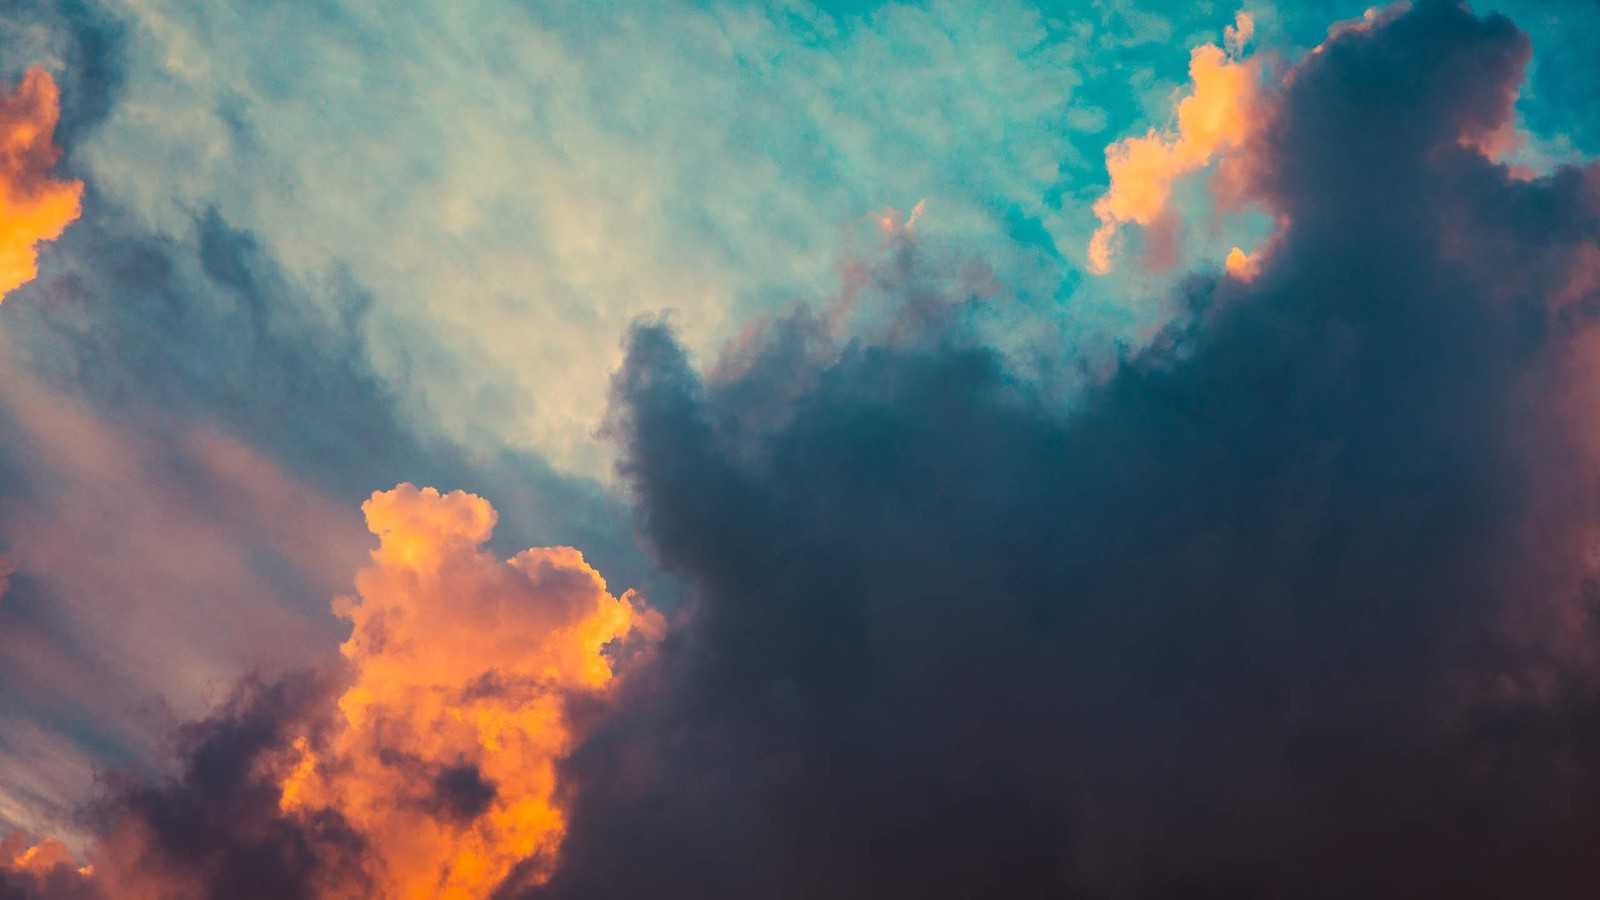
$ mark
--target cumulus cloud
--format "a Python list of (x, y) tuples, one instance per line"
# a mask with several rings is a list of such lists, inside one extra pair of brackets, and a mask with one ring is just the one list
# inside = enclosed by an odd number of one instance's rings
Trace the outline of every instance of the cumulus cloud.
[(521, 861), (538, 858), (532, 878), (555, 863), (565, 828), (555, 766), (575, 741), (567, 708), (576, 698), (597, 696), (608, 687), (613, 675), (609, 650), (637, 633), (657, 631), (657, 617), (632, 596), (612, 597), (602, 579), (573, 548), (529, 549), (503, 562), (481, 548), (494, 527), (494, 509), (478, 496), (405, 486), (373, 496), (364, 507), (369, 527), (381, 539), (372, 564), (357, 576), (358, 597), (340, 601), (336, 609), (352, 623), (352, 636), (341, 648), (355, 676), (338, 701), (338, 716), (325, 748), (300, 743), (294, 770), (284, 783), (282, 806), (290, 812), (333, 810), (360, 836), (372, 860), (368, 871), (383, 897), (486, 897)]
[(1248, 281), (1259, 272), (1260, 261), (1257, 255), (1245, 253), (1241, 248), (1234, 247), (1225, 258), (1225, 270), (1230, 276)]
[[(245, 670), (290, 668), (324, 658), (339, 644), (338, 623), (327, 617), (325, 599), (347, 589), (366, 535), (357, 508), (375, 487), (408, 478), (479, 485), (503, 500), (498, 539), (509, 547), (571, 542), (628, 585), (651, 584), (619, 503), (595, 482), (561, 477), (540, 456), (484, 442), (456, 445), (412, 420), (367, 363), (359, 328), (372, 298), (343, 281), (330, 310), (317, 310), (256, 237), (206, 210), (195, 217), (193, 246), (151, 235), (91, 190), (87, 215), (53, 244), (44, 273), (4, 306), (0, 337), (0, 559), (13, 572), (0, 603), (0, 834), (12, 825), (59, 836), (80, 852), (87, 835), (71, 811), (92, 794), (96, 767), (153, 769), (172, 725), (202, 715)], [(118, 94), (126, 31), (79, 3), (20, 3), (0, 17), (0, 59), (37, 59), (59, 74), (63, 114), (58, 139), (69, 155), (95, 129)]]
[(226, 897), (248, 900), (373, 896), (374, 887), (361, 867), (362, 840), (337, 813), (290, 817), (280, 813), (280, 784), (291, 766), (285, 754), (295, 740), (317, 733), (338, 688), (332, 677), (304, 671), (271, 680), (247, 679), (211, 714), (184, 727), (179, 739), (180, 766), (174, 775), (163, 780), (118, 779), (95, 811), (98, 839), (89, 849), (96, 886), (111, 900), (203, 900)]
[(840, 335), (806, 315), (775, 320), (720, 377), (702, 378), (669, 328), (647, 323), (630, 334), (612, 413), (643, 530), (662, 562), (691, 582), (691, 617), (644, 677), (630, 677), (619, 712), (568, 763), (577, 792), (562, 867), (535, 897), (949, 897), (1588, 896), (1596, 879), (1600, 694), (1594, 601), (1596, 299), (1600, 299), (1600, 174), (1590, 166), (1523, 181), (1462, 142), (1506, 122), (1529, 42), (1509, 21), (1438, 1), (1338, 34), (1299, 63), (1243, 151), (1254, 156), (1248, 196), (1288, 222), (1252, 279), (1196, 277), (1182, 285), (1183, 315), (1069, 410), (971, 335), (967, 294), (916, 298), (918, 328)]
[[(529, 549), (503, 561), (484, 549), (497, 517), (487, 501), (469, 494), (402, 485), (373, 495), (363, 508), (379, 546), (356, 578), (356, 595), (337, 600), (334, 608), (352, 627), (338, 664), (244, 682), (213, 713), (182, 729), (176, 773), (158, 781), (123, 772), (110, 778), (110, 793), (89, 811), (96, 837), (87, 851), (93, 874), (74, 871), (85, 886), (112, 900), (212, 898), (487, 897), (509, 877), (524, 885), (543, 882), (558, 858), (566, 826), (564, 792), (557, 766), (606, 704), (617, 665), (638, 657), (662, 631), (661, 617), (633, 594), (616, 597), (573, 548)], [(60, 844), (46, 842), (11, 868), (30, 877), (72, 859)], [(35, 892), (18, 879), (22, 898), (53, 895)]]
[[(1193, 49), (1189, 66), (1190, 86), (1187, 95), (1177, 102), (1172, 126), (1119, 141), (1106, 148), (1106, 164), (1111, 184), (1092, 207), (1101, 224), (1091, 238), (1087, 249), (1089, 271), (1099, 275), (1111, 272), (1118, 231), (1128, 223), (1171, 231), (1169, 206), (1176, 181), (1207, 166), (1218, 156), (1242, 147), (1261, 112), (1256, 108), (1261, 69), (1253, 60), (1243, 59), (1244, 49), (1254, 36), (1254, 19), (1243, 11), (1224, 31), (1224, 48), (1211, 43)], [(1168, 254), (1161, 267), (1169, 267), (1177, 261)]]
[(69, 867), (87, 875), (88, 869), (80, 869), (69, 849), (59, 840), (47, 839), (31, 845), (25, 835), (17, 831), (0, 841), (0, 868), (10, 872), (37, 875), (47, 875), (59, 867)]
[(54, 132), (60, 117), (59, 89), (49, 73), (39, 68), (29, 68), (16, 88), (0, 95), (0, 236), (0, 302), (9, 293), (37, 276), (37, 244), (58, 238), (69, 224), (81, 214), (82, 182), (56, 179), (51, 173), (62, 151), (54, 142)]

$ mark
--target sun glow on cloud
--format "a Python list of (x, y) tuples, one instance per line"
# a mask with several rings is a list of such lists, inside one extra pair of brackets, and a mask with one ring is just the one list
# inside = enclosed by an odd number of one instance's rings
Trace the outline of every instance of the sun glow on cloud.
[(58, 86), (44, 69), (30, 68), (16, 89), (0, 96), (0, 302), (9, 292), (33, 280), (37, 275), (37, 243), (58, 238), (81, 213), (82, 182), (57, 180), (50, 173), (62, 151), (52, 142), (60, 114)]
[[(282, 714), (285, 730), (251, 767), (280, 819), (266, 825), (252, 819), (239, 828), (322, 835), (318, 823), (339, 823), (334, 830), (353, 839), (352, 866), (311, 879), (313, 897), (483, 898), (514, 876), (519, 884), (540, 884), (557, 866), (567, 824), (557, 765), (587, 733), (568, 713), (573, 702), (592, 709), (612, 693), (621, 663), (638, 659), (665, 627), (660, 615), (631, 591), (613, 596), (600, 574), (572, 547), (533, 548), (503, 560), (484, 549), (497, 521), (494, 507), (477, 495), (404, 485), (374, 495), (361, 507), (378, 545), (355, 578), (355, 594), (335, 600), (334, 613), (352, 625), (349, 638), (340, 648), (345, 671), (338, 689), (301, 714)], [(205, 873), (178, 862), (160, 825), (142, 817), (131, 800), (88, 848), (85, 867), (59, 839), (34, 842), (19, 831), (0, 841), (0, 896), (9, 876), (45, 891), (80, 890), (97, 900), (181, 900), (217, 896)]]
[(29, 846), (23, 834), (17, 833), (0, 840), (0, 872), (6, 871), (39, 875), (44, 875), (60, 867), (69, 867), (84, 875), (90, 874), (88, 867), (80, 868), (70, 850), (60, 840), (48, 839)]
[(1126, 223), (1159, 228), (1170, 214), (1168, 206), (1176, 180), (1205, 167), (1218, 155), (1243, 145), (1252, 125), (1258, 90), (1259, 68), (1253, 59), (1244, 59), (1244, 49), (1254, 36), (1254, 20), (1242, 11), (1224, 33), (1224, 47), (1208, 44), (1193, 49), (1189, 69), (1193, 92), (1177, 103), (1175, 125), (1164, 130), (1150, 129), (1144, 136), (1126, 138), (1105, 149), (1110, 186), (1092, 207), (1101, 223), (1090, 240), (1087, 253), (1089, 270), (1097, 275), (1112, 272), (1119, 231)]
[(903, 221), (900, 220), (898, 211), (893, 209), (886, 210), (874, 216), (880, 227), (885, 238), (903, 237), (913, 234), (918, 221), (926, 210), (926, 200), (919, 200)]
[(612, 597), (600, 575), (572, 547), (529, 549), (503, 562), (483, 549), (497, 518), (491, 504), (476, 495), (403, 485), (374, 495), (362, 508), (380, 544), (356, 580), (357, 596), (337, 600), (334, 610), (354, 626), (341, 651), (354, 670), (354, 680), (340, 698), (332, 738), (322, 747), (303, 737), (294, 747), (299, 759), (283, 785), (281, 806), (288, 812), (336, 811), (363, 837), (371, 851), (368, 874), (386, 898), (487, 897), (523, 860), (537, 859), (534, 880), (555, 863), (566, 825), (557, 797), (556, 764), (575, 740), (565, 707), (571, 698), (604, 692), (614, 675), (609, 649), (625, 639), (658, 634), (660, 617), (631, 594)]
[(1225, 270), (1229, 276), (1242, 281), (1252, 280), (1259, 272), (1260, 264), (1259, 255), (1248, 254), (1238, 247), (1233, 247), (1225, 259)]

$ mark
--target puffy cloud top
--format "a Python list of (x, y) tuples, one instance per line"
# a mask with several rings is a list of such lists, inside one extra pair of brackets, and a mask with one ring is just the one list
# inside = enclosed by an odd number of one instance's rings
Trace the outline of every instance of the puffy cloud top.
[(80, 215), (83, 183), (56, 179), (51, 172), (61, 152), (52, 139), (60, 116), (59, 90), (49, 73), (39, 68), (29, 68), (17, 88), (0, 96), (0, 301), (8, 293), (34, 279), (38, 273), (36, 244), (58, 238), (67, 226)]

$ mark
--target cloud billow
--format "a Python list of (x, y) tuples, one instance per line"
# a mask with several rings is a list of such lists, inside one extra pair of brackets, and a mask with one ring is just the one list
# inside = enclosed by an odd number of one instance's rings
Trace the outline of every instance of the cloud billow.
[(636, 326), (614, 384), (612, 421), (645, 535), (662, 564), (692, 584), (687, 615), (650, 670), (630, 677), (617, 712), (567, 763), (573, 800), (563, 866), (536, 897), (1399, 896), (1585, 896), (1599, 874), (1590, 851), (1600, 833), (1600, 719), (1593, 660), (1596, 463), (1594, 303), (1600, 296), (1600, 179), (1591, 167), (1522, 180), (1475, 148), (1508, 121), (1529, 45), (1508, 20), (1433, 1), (1341, 31), (1295, 67), (1265, 110), (1244, 162), (1250, 196), (1287, 222), (1250, 281), (1199, 275), (1184, 287), (1185, 309), (1163, 334), (1067, 411), (965, 330), (960, 302), (880, 336), (840, 335), (805, 315), (776, 320), (739, 349), (739, 364), (702, 379), (667, 326)]

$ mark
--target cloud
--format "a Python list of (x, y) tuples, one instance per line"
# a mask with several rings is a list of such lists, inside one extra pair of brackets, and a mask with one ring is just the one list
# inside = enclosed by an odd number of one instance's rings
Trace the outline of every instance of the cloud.
[(68, 848), (58, 840), (49, 839), (32, 844), (18, 831), (0, 840), (0, 896), (12, 900), (102, 900), (97, 887), (90, 879), (91, 871), (78, 865)]
[[(637, 313), (672, 305), (692, 347), (708, 352), (756, 312), (827, 291), (840, 245), (871, 211), (928, 197), (936, 213), (923, 230), (989, 254), (1036, 330), (1062, 331), (1092, 350), (1139, 341), (1150, 325), (1125, 285), (1079, 280), (1073, 270), (1093, 226), (1082, 205), (1100, 192), (1106, 140), (1169, 114), (1168, 98), (1182, 78), (1166, 40), (1221, 29), (1223, 16), (1192, 4), (1103, 3), (1088, 11), (1052, 3), (971, 4), (829, 3), (755, 14), (740, 4), (688, 2), (608, 9), (600, 25), (585, 6), (556, 4), (534, 16), (517, 4), (468, 9), (437, 2), (417, 17), (373, 19), (356, 3), (275, 8), (186, 1), (108, 8), (97, 0), (23, 0), (0, 23), (6, 59), (42, 59), (62, 83), (66, 169), (89, 184), (97, 221), (122, 212), (149, 249), (180, 257), (209, 240), (209, 217), (248, 237), (290, 285), (338, 319), (354, 292), (373, 310), (355, 321), (360, 361), (409, 421), (464, 443), (546, 451), (556, 468), (605, 475), (609, 465), (590, 433), (604, 406), (604, 374), (617, 363), (614, 335)], [(1255, 11), (1266, 39), (1323, 31), (1327, 14), (1322, 6)], [(1582, 30), (1558, 22), (1590, 11), (1569, 3), (1560, 16), (1529, 10), (1537, 40), (1582, 58)], [(1584, 84), (1571, 65), (1522, 104), (1536, 112)], [(57, 267), (100, 272), (128, 259), (85, 245)], [(363, 486), (357, 497), (377, 486), (422, 475), (400, 472)], [(230, 342), (216, 334), (207, 362)]]
[[(1595, 298), (1600, 289), (1600, 178), (1592, 167), (1521, 180), (1474, 148), (1508, 121), (1528, 42), (1509, 22), (1435, 1), (1338, 35), (1300, 62), (1242, 145), (1244, 195), (1286, 223), (1245, 278), (1199, 274), (1179, 284), (1176, 317), (1087, 392), (1067, 399), (994, 344), (988, 282), (949, 262), (930, 233), (946, 206), (936, 194), (915, 231), (898, 229), (877, 264), (848, 275), (855, 302), (894, 304), (846, 316), (803, 309), (750, 330), (701, 375), (693, 341), (653, 321), (629, 333), (608, 425), (651, 552), (690, 587), (661, 644), (635, 657), (618, 639), (655, 636), (660, 624), (571, 550), (534, 550), (505, 559), (485, 549), (497, 516), (481, 498), (403, 487), (374, 496), (365, 510), (380, 546), (338, 612), (352, 627), (338, 667), (250, 681), (184, 735), (172, 777), (122, 779), (99, 811), (95, 879), (110, 892), (168, 897), (432, 896), (441, 890), (546, 897), (1211, 896), (1362, 895), (1586, 896), (1593, 882), (1600, 727), (1594, 632)], [(113, 563), (142, 566), (206, 538), (205, 521), (264, 527), (275, 549), (303, 520), (186, 509), (218, 482), (226, 511), (311, 495), (272, 479), (273, 462), (206, 431), (161, 466), (133, 538), (92, 522), (123, 522), (111, 484), (141, 484), (163, 451), (20, 379), (6, 396), (40, 452), (0, 462), (6, 473), (53, 459), (77, 490), (73, 526), (126, 549)], [(192, 217), (220, 294), (270, 312), (248, 232), (222, 214)], [(6, 598), (32, 628), (50, 625), (38, 565), (106, 585), (115, 566), (81, 575), (37, 536)], [(334, 528), (297, 541), (318, 559)], [(18, 671), (66, 676), (39, 656)], [(232, 559), (225, 540), (191, 556)]]
[(356, 595), (336, 600), (335, 610), (352, 625), (338, 664), (243, 681), (217, 710), (182, 729), (175, 775), (155, 781), (130, 772), (111, 777), (109, 793), (88, 812), (97, 836), (88, 849), (92, 887), (113, 900), (351, 897), (486, 897), (514, 872), (521, 885), (542, 882), (558, 857), (566, 826), (563, 791), (556, 765), (606, 705), (616, 665), (637, 658), (661, 632), (661, 618), (632, 593), (616, 598), (573, 548), (528, 549), (504, 561), (483, 550), (495, 523), (494, 508), (476, 495), (403, 485), (372, 496), (363, 509), (379, 544), (356, 579)]
[(0, 301), (10, 292), (34, 279), (38, 273), (36, 244), (57, 239), (81, 211), (82, 182), (55, 179), (50, 173), (62, 151), (53, 142), (54, 132), (60, 116), (59, 91), (51, 75), (42, 69), (30, 68), (15, 89), (0, 95), (0, 235)]
[[(1242, 151), (1254, 155), (1248, 196), (1288, 222), (1251, 280), (1198, 275), (1181, 284), (1181, 316), (1069, 409), (973, 335), (968, 294), (906, 296), (897, 328), (840, 333), (806, 313), (777, 319), (737, 348), (742, 359), (703, 378), (669, 328), (648, 322), (632, 331), (613, 388), (613, 422), (645, 535), (661, 562), (690, 582), (688, 617), (645, 673), (630, 673), (616, 712), (566, 764), (577, 790), (561, 868), (533, 897), (1025, 897), (1588, 896), (1595, 881), (1600, 705), (1595, 588), (1595, 300), (1600, 298), (1600, 170), (1574, 167), (1524, 181), (1461, 142), (1506, 122), (1529, 42), (1507, 19), (1430, 1), (1362, 30), (1346, 31), (1300, 62)], [(915, 245), (884, 263), (890, 273), (919, 265)]]
[[(58, 240), (40, 277), (3, 308), (0, 342), (0, 555), (15, 571), (0, 605), (0, 832), (11, 825), (61, 837), (80, 852), (87, 835), (71, 811), (91, 796), (97, 767), (156, 771), (163, 736), (175, 723), (200, 716), (247, 670), (278, 671), (324, 658), (338, 644), (338, 624), (326, 615), (325, 598), (346, 590), (365, 538), (357, 506), (377, 487), (408, 478), (479, 485), (503, 500), (497, 541), (505, 547), (573, 543), (615, 578), (665, 594), (634, 543), (620, 502), (595, 481), (561, 476), (541, 457), (487, 440), (465, 445), (445, 440), (405, 414), (392, 389), (371, 372), (359, 332), (370, 297), (346, 283), (331, 311), (317, 310), (251, 234), (208, 212), (198, 216), (193, 247), (149, 236), (90, 191), (87, 216)], [(66, 118), (81, 134), (94, 128), (81, 105), (109, 88), (71, 65), (61, 74)], [(85, 40), (55, 51), (45, 42), (31, 58), (93, 59), (110, 66), (121, 55), (114, 40)]]
[(1243, 11), (1225, 30), (1225, 49), (1209, 43), (1193, 49), (1189, 69), (1191, 86), (1188, 95), (1176, 103), (1174, 125), (1161, 131), (1151, 128), (1145, 136), (1126, 138), (1106, 147), (1106, 163), (1111, 185), (1092, 207), (1101, 224), (1091, 237), (1088, 249), (1088, 271), (1099, 275), (1112, 271), (1115, 244), (1119, 231), (1126, 223), (1171, 230), (1166, 221), (1175, 181), (1207, 166), (1216, 157), (1242, 147), (1261, 113), (1256, 108), (1261, 70), (1254, 60), (1243, 59), (1244, 48), (1254, 36), (1254, 19)]
[(486, 896), (522, 861), (535, 857), (554, 865), (565, 829), (555, 765), (576, 740), (567, 707), (576, 698), (599, 696), (613, 677), (609, 648), (659, 627), (656, 615), (631, 595), (612, 597), (598, 574), (571, 548), (530, 549), (502, 562), (480, 548), (494, 528), (494, 509), (478, 496), (404, 486), (373, 496), (364, 506), (369, 528), (381, 539), (372, 564), (357, 576), (358, 597), (339, 601), (335, 609), (352, 623), (352, 635), (341, 649), (355, 676), (338, 701), (338, 717), (323, 749), (304, 744), (283, 788), (283, 808), (291, 812), (335, 811), (361, 837), (372, 860), (368, 871), (383, 897)]
[(709, 348), (727, 336), (725, 322), (827, 288), (839, 246), (873, 242), (872, 212), (926, 197), (939, 216), (921, 223), (1004, 255), (1031, 291), (1052, 295), (1061, 282), (1053, 256), (1065, 222), (1057, 188), (1082, 126), (1076, 61), (1089, 36), (1014, 0), (978, 8), (968, 2), (889, 4), (859, 15), (687, 1), (622, 7), (428, 4), (417, 17), (375, 19), (358, 3), (276, 7), (186, 1), (128, 7), (125, 84), (107, 120), (72, 157), (108, 206), (126, 210), (150, 233), (182, 247), (208, 209), (257, 238), (264, 253), (317, 302), (333, 304), (341, 277), (376, 299), (360, 327), (373, 368), (415, 418), (458, 441), (496, 440), (545, 453), (560, 470), (608, 475), (607, 450), (591, 438), (605, 407), (605, 375), (617, 364), (615, 337), (634, 316), (664, 306), (678, 307), (685, 332)]
[(50, 877), (56, 874), (56, 870), (66, 868), (81, 876), (87, 876), (90, 870), (78, 866), (70, 850), (60, 840), (48, 839), (31, 844), (22, 833), (16, 832), (0, 841), (0, 872), (16, 876)]
[(112, 792), (94, 811), (100, 838), (89, 851), (95, 881), (111, 900), (201, 900), (223, 897), (293, 900), (323, 896), (372, 896), (372, 884), (360, 866), (364, 847), (359, 835), (336, 813), (286, 817), (280, 810), (280, 783), (291, 767), (285, 751), (296, 738), (317, 732), (338, 689), (332, 678), (305, 671), (270, 680), (246, 679), (215, 712), (185, 727), (181, 735), (179, 771), (172, 777), (160, 781), (126, 778), (112, 784)]
[(0, 606), (0, 815), (10, 824), (81, 841), (69, 812), (89, 796), (96, 766), (138, 767), (153, 760), (172, 723), (200, 716), (219, 694), (253, 666), (276, 672), (322, 658), (337, 646), (336, 628), (310, 600), (340, 591), (361, 554), (360, 518), (224, 431), (200, 425), (154, 428), (137, 420), (150, 409), (130, 404), (119, 415), (104, 413), (26, 368), (12, 365), (14, 344), (0, 338), (7, 362), (0, 367), (0, 540), (11, 573)]
[(1256, 255), (1248, 254), (1238, 247), (1234, 247), (1225, 258), (1225, 270), (1230, 276), (1247, 281), (1255, 277), (1259, 270), (1259, 260)]
[(197, 241), (191, 247), (145, 234), (119, 210), (99, 204), (58, 242), (54, 268), (26, 290), (38, 292), (40, 302), (8, 305), (3, 325), (16, 366), (96, 415), (139, 425), (147, 433), (190, 428), (225, 432), (323, 493), (349, 512), (378, 487), (409, 479), (480, 485), (503, 499), (500, 536), (510, 547), (571, 541), (632, 585), (649, 578), (614, 497), (596, 480), (561, 475), (541, 455), (485, 437), (467, 442), (450, 441), (410, 414), (395, 388), (371, 370), (364, 335), (375, 299), (347, 280), (337, 280), (324, 310), (272, 258), (258, 237), (208, 210), (192, 222)]

